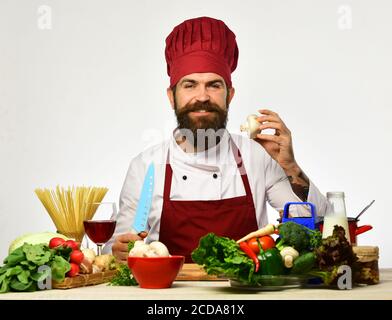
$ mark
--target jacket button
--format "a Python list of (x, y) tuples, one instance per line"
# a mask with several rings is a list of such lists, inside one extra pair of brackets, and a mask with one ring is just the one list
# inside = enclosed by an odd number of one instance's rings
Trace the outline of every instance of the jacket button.
[(215, 179), (219, 176), (215, 173), (213, 175), (214, 180)]
[(182, 178), (184, 179), (182, 180), (186, 180), (187, 178), (187, 176), (185, 174)]

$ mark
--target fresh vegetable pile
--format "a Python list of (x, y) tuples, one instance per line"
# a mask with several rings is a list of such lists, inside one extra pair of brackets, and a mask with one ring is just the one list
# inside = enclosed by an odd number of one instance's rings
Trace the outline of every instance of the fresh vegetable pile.
[[(110, 255), (104, 255), (96, 256), (92, 249), (81, 249), (79, 243), (75, 241), (58, 234), (50, 233), (39, 233), (37, 234), (31, 234), (20, 237), (11, 243), (8, 257), (4, 260), (4, 264), (0, 269), (0, 293), (4, 293), (10, 291), (33, 291), (47, 288), (46, 283), (52, 280), (57, 282), (61, 282), (67, 277), (75, 277), (81, 274), (91, 274), (116, 269), (117, 265), (114, 256)], [(47, 237), (55, 235), (55, 237), (49, 238)], [(40, 241), (45, 241), (42, 243), (37, 243)]]
[[(0, 293), (4, 293), (10, 291), (33, 291), (38, 290), (38, 283), (42, 282), (51, 276), (53, 280), (62, 281), (67, 273), (71, 271), (71, 266), (68, 259), (72, 249), (68, 247), (61, 247), (53, 249), (44, 244), (36, 244), (34, 245), (25, 243), (25, 244), (13, 251), (4, 261), (5, 265), (0, 268)], [(38, 270), (43, 264), (50, 268), (42, 268)]]
[[(4, 261), (4, 266), (0, 267), (0, 293), (12, 291), (34, 291), (48, 288), (46, 285), (48, 281), (62, 282), (67, 277), (74, 277), (113, 270), (117, 271), (115, 275), (108, 284), (116, 286), (136, 286), (138, 284), (131, 271), (126, 264), (117, 263), (114, 256), (109, 254), (96, 256), (94, 250), (90, 249), (82, 249), (78, 243), (58, 233), (42, 232), (44, 233), (28, 234), (19, 237), (12, 242), (9, 248), (9, 255)], [(148, 245), (141, 241), (131, 241), (128, 246), (128, 251), (130, 256), (144, 256), (148, 257), (163, 256), (169, 256), (168, 248), (162, 243), (157, 241), (153, 242)]]
[[(338, 275), (337, 269), (343, 264), (355, 268), (356, 257), (345, 236), (343, 227), (335, 226), (333, 235), (323, 240), (320, 232), (290, 221), (279, 225), (275, 227), (271, 224), (249, 234), (237, 241), (210, 233), (201, 238), (198, 247), (192, 253), (192, 258), (195, 263), (202, 265), (208, 274), (220, 275), (252, 285), (259, 285), (266, 276), (274, 276), (285, 275), (319, 277), (328, 285), (336, 283)], [(279, 238), (275, 241), (272, 235), (279, 234)]]
[[(78, 243), (72, 240), (67, 240), (62, 237), (54, 237), (47, 243), (40, 243), (34, 244), (28, 243), (20, 244), (20, 239), (16, 242), (14, 241), (11, 247), (16, 249), (12, 250), (9, 255), (4, 261), (4, 265), (0, 269), (0, 293), (11, 291), (34, 291), (39, 289), (40, 282), (44, 285), (45, 281), (53, 280), (59, 282), (63, 281), (67, 277), (74, 277), (78, 275), (80, 271), (80, 267), (85, 258), (80, 248)], [(29, 234), (30, 240), (34, 243), (39, 239), (44, 239), (48, 234), (37, 234), (36, 236)], [(47, 268), (42, 267), (47, 265)]]
[(116, 261), (114, 256), (109, 254), (105, 254), (97, 256), (96, 255), (93, 249), (86, 248), (84, 249), (80, 248), (80, 243), (72, 240), (66, 240), (66, 241), (59, 237), (54, 237), (49, 242), (49, 248), (59, 250), (62, 248), (70, 248), (71, 250), (68, 256), (65, 257), (70, 264), (70, 271), (65, 275), (68, 277), (75, 277), (81, 274), (92, 274), (116, 269), (117, 265)]
[[(66, 276), (70, 277), (74, 277), (78, 275), (80, 271), (80, 265), (84, 259), (84, 254), (80, 250), (80, 244), (73, 240), (65, 240), (60, 237), (54, 237), (49, 242), (49, 248), (53, 250), (59, 252), (64, 251), (67, 253), (63, 256), (69, 264), (70, 269), (67, 273)], [(62, 281), (64, 278), (63, 277), (61, 280), (53, 279), (57, 281)]]

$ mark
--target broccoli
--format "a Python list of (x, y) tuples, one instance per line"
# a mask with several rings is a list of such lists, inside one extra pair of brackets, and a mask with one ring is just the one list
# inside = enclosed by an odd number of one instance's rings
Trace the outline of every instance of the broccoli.
[(305, 250), (309, 247), (309, 237), (306, 231), (303, 226), (294, 222), (286, 222), (278, 226), (279, 234), (281, 239), (276, 246), (279, 250), (285, 246), (291, 246), (295, 248), (298, 252)]
[(308, 229), (308, 233), (310, 238), (310, 249), (313, 250), (321, 246), (322, 242), (322, 235), (320, 231), (316, 230), (311, 230), (307, 228)]
[(282, 224), (278, 226), (279, 233), (280, 239), (276, 246), (280, 250), (286, 246), (291, 246), (295, 248), (298, 252), (305, 251), (311, 249), (317, 248), (321, 243), (321, 233), (318, 231), (310, 229), (304, 226), (294, 222), (290, 221)]

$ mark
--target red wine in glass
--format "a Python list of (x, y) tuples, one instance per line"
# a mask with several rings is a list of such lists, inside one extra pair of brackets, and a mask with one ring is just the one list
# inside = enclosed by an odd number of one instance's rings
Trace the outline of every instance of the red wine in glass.
[[(97, 245), (97, 254), (100, 255), (102, 254), (102, 247), (106, 242), (110, 240), (114, 233), (116, 226), (116, 208), (114, 203), (93, 203), (91, 204), (100, 208), (97, 209), (103, 208), (103, 214), (96, 213), (97, 218), (83, 221), (85, 232), (90, 239)], [(106, 205), (110, 205), (114, 209), (110, 210), (106, 209)], [(109, 219), (109, 212), (111, 216)]]
[(113, 234), (115, 230), (116, 224), (116, 220), (88, 220), (84, 221), (84, 230), (88, 236), (97, 246), (97, 254), (101, 256), (102, 249), (102, 245), (109, 241)]
[(116, 221), (112, 220), (86, 220), (88, 221), (84, 221), (84, 225), (85, 231), (89, 237), (93, 242), (97, 244), (101, 244), (101, 245), (109, 241), (113, 234), (116, 226)]

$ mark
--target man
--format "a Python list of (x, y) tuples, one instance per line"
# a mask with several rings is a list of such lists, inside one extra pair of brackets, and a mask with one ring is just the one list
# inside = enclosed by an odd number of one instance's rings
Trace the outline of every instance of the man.
[[(326, 210), (326, 199), (308, 179), (295, 160), (290, 132), (277, 113), (269, 110), (259, 110), (260, 129), (275, 129), (275, 135), (260, 133), (255, 140), (237, 135), (231, 135), (225, 130), (229, 105), (235, 92), (231, 82), (231, 73), (236, 69), (238, 58), (238, 49), (234, 34), (222, 21), (206, 17), (187, 20), (175, 27), (166, 40), (165, 54), (170, 82), (167, 95), (177, 118), (178, 126), (170, 139), (141, 153), (131, 162), (120, 197), (120, 210), (115, 234), (107, 246), (119, 260), (125, 261), (127, 256), (127, 245), (129, 241), (140, 239), (148, 234), (146, 241), (158, 240), (166, 244), (171, 254), (186, 255), (186, 262), (191, 262), (190, 253), (197, 247), (200, 237), (210, 232), (236, 239), (267, 224), (266, 200), (276, 209), (282, 208), (287, 201), (308, 201), (315, 204), (320, 215)], [(132, 233), (131, 229), (147, 166), (152, 162), (156, 165), (154, 194), (146, 234), (140, 236)]]

